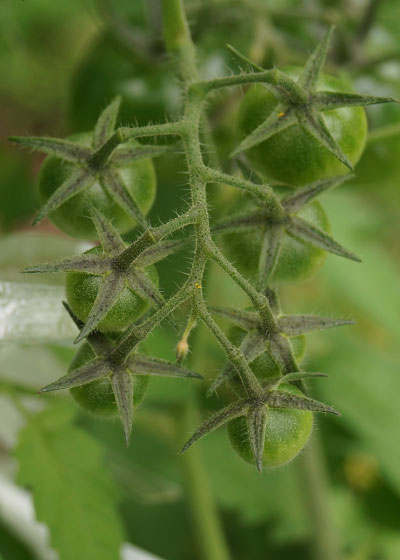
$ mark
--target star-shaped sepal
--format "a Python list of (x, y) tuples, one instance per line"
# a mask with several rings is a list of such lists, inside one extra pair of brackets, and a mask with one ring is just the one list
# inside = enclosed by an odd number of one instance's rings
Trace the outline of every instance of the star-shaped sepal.
[[(292, 383), (314, 375), (306, 372), (296, 372), (297, 366), (293, 354), (290, 338), (302, 335), (315, 331), (353, 324), (353, 321), (339, 318), (338, 319), (322, 317), (314, 315), (284, 315), (272, 304), (272, 308), (277, 317), (278, 332), (271, 336), (265, 333), (259, 314), (252, 311), (220, 307), (211, 307), (210, 311), (237, 326), (245, 332), (243, 339), (239, 348), (249, 364), (265, 352), (269, 353), (271, 358), (276, 364), (277, 371), (286, 372), (292, 372), (291, 375), (301, 375), (298, 379), (290, 378)], [(230, 382), (238, 374), (231, 364), (227, 363), (221, 372), (211, 385), (207, 393), (209, 397), (225, 382)], [(231, 388), (235, 391), (236, 384), (231, 384)], [(263, 384), (271, 382), (268, 378)]]
[[(157, 309), (161, 308), (165, 302), (163, 297), (157, 286), (151, 280), (145, 271), (147, 267), (164, 258), (182, 247), (184, 243), (180, 240), (172, 240), (155, 242), (144, 250), (140, 250), (141, 242), (149, 235), (151, 230), (147, 230), (137, 241), (128, 246), (113, 226), (96, 208), (92, 207), (91, 213), (103, 252), (87, 253), (62, 259), (39, 265), (27, 267), (23, 272), (28, 273), (73, 272), (83, 272), (100, 276), (102, 281), (91, 311), (75, 342), (79, 342), (89, 335), (96, 328), (112, 307), (124, 289), (128, 288), (150, 304), (152, 308)], [(169, 321), (175, 326), (174, 320), (170, 316)]]
[[(331, 27), (320, 43), (311, 54), (307, 61), (300, 77), (296, 80), (276, 69), (270, 71), (265, 80), (265, 86), (271, 90), (278, 100), (278, 104), (270, 115), (240, 143), (232, 155), (236, 155), (255, 146), (294, 125), (299, 125), (303, 130), (314, 138), (336, 158), (351, 170), (353, 169), (352, 164), (342, 150), (327, 127), (323, 115), (324, 111), (346, 107), (364, 106), (389, 102), (396, 102), (395, 98), (363, 95), (354, 93), (322, 91), (316, 90), (318, 80), (326, 58), (334, 28)], [(243, 62), (244, 60), (255, 72), (266, 72), (250, 61), (242, 54), (231, 48), (232, 52)]]
[[(132, 376), (153, 376), (202, 379), (201, 375), (177, 364), (143, 354), (135, 350), (121, 363), (113, 358), (113, 353), (119, 341), (113, 341), (107, 336), (98, 332), (93, 332), (87, 336), (87, 341), (95, 354), (95, 358), (85, 363), (80, 367), (69, 372), (58, 380), (42, 388), (40, 393), (74, 388), (105, 378), (109, 379), (115, 399), (125, 436), (126, 445), (129, 444), (132, 428), (134, 410), (133, 399), (134, 384), (132, 382)], [(73, 313), (67, 303), (63, 302), (66, 309), (78, 328), (82, 330), (83, 324)]]
[(358, 262), (362, 262), (359, 257), (344, 247), (326, 232), (300, 217), (298, 213), (309, 203), (322, 193), (334, 188), (354, 176), (350, 174), (342, 176), (334, 177), (317, 181), (311, 184), (296, 190), (295, 194), (290, 194), (281, 200), (282, 211), (278, 221), (258, 199), (254, 201), (255, 208), (248, 211), (226, 219), (218, 223), (214, 227), (215, 233), (225, 233), (256, 229), (264, 231), (261, 243), (257, 288), (261, 291), (265, 290), (268, 286), (278, 260), (282, 243), (286, 234), (328, 252)]
[(308, 378), (323, 377), (323, 374), (315, 373), (295, 372), (272, 380), (264, 391), (259, 395), (237, 400), (211, 416), (198, 428), (184, 446), (181, 452), (185, 452), (193, 444), (206, 435), (234, 419), (243, 416), (247, 417), (248, 435), (257, 468), (261, 473), (263, 462), (263, 456), (265, 436), (268, 420), (268, 413), (270, 409), (284, 409), (307, 410), (314, 412), (321, 412), (340, 415), (335, 409), (325, 404), (310, 398), (292, 393), (279, 388), (284, 383), (290, 383)]
[(147, 221), (138, 204), (127, 187), (121, 174), (120, 169), (137, 160), (156, 157), (172, 149), (170, 147), (159, 145), (140, 145), (136, 140), (130, 140), (120, 145), (121, 139), (115, 130), (121, 99), (118, 95), (102, 112), (96, 124), (92, 138), (92, 145), (89, 147), (70, 140), (47, 137), (10, 137), (11, 141), (19, 144), (57, 157), (70, 163), (73, 167), (73, 171), (41, 208), (33, 221), (34, 226), (72, 197), (88, 189), (97, 181), (108, 195), (136, 222), (143, 228), (147, 228)]

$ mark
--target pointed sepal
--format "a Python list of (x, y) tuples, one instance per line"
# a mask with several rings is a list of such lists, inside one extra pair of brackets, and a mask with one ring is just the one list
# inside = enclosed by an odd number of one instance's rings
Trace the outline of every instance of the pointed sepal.
[(125, 442), (127, 448), (130, 441), (132, 429), (134, 408), (133, 401), (133, 390), (134, 392), (132, 377), (127, 371), (122, 369), (112, 373), (110, 381), (116, 401), (118, 411), (125, 437)]
[(107, 361), (101, 358), (96, 358), (91, 361), (76, 369), (69, 372), (58, 380), (42, 388), (39, 392), (41, 393), (66, 389), (80, 386), (105, 377), (111, 370), (111, 368)]
[(355, 93), (333, 92), (328, 92), (320, 91), (313, 95), (312, 100), (313, 107), (320, 111), (324, 111), (347, 107), (355, 107), (392, 102), (398, 103), (399, 101), (392, 97), (384, 97), (364, 95)]
[(309, 243), (319, 248), (342, 257), (347, 258), (356, 262), (362, 262), (359, 257), (342, 246), (330, 236), (318, 228), (308, 222), (297, 216), (293, 216), (290, 222), (286, 227), (286, 231), (293, 236)]
[(85, 324), (74, 342), (75, 344), (80, 342), (85, 338), (95, 329), (108, 313), (122, 292), (125, 286), (125, 281), (123, 277), (117, 274), (109, 273), (103, 277), (97, 295)]
[(112, 224), (96, 207), (92, 206), (90, 210), (92, 220), (94, 224), (99, 240), (104, 252), (112, 256), (116, 256), (127, 248), (118, 232)]
[(300, 189), (296, 189), (295, 193), (284, 198), (282, 202), (283, 207), (290, 213), (296, 212), (308, 203), (324, 192), (326, 192), (338, 186), (344, 182), (353, 178), (354, 178), (354, 174), (350, 173), (348, 174), (334, 177), (317, 181)]
[(11, 142), (16, 143), (28, 148), (45, 153), (49, 155), (53, 155), (71, 163), (78, 163), (86, 161), (92, 154), (91, 149), (71, 141), (57, 138), (43, 137), (20, 137), (17, 136), (8, 138)]
[(317, 86), (317, 82), (321, 71), (324, 65), (331, 41), (332, 35), (334, 30), (334, 26), (331, 26), (321, 41), (310, 55), (306, 63), (298, 82), (301, 86), (309, 91), (314, 91)]
[(268, 411), (265, 405), (256, 406), (250, 407), (247, 416), (247, 423), (249, 439), (251, 447), (258, 471), (261, 472), (263, 464), (263, 456), (268, 415)]
[(212, 415), (198, 428), (187, 442), (186, 442), (181, 451), (183, 453), (196, 442), (204, 436), (222, 426), (231, 420), (240, 416), (243, 416), (249, 406), (249, 399), (241, 399), (229, 405), (222, 410)]
[(37, 224), (51, 213), (56, 210), (65, 202), (77, 194), (90, 187), (94, 184), (96, 178), (91, 171), (84, 167), (79, 167), (69, 175), (67, 179), (56, 190), (41, 208), (33, 221), (33, 225)]
[(309, 332), (339, 327), (340, 326), (353, 325), (354, 321), (344, 319), (340, 319), (321, 317), (314, 315), (283, 315), (278, 320), (278, 324), (280, 331), (291, 337), (309, 333)]
[(120, 173), (117, 170), (110, 167), (103, 170), (100, 176), (100, 180), (101, 184), (108, 194), (110, 195), (117, 205), (124, 209), (125, 212), (129, 215), (145, 230), (148, 226), (147, 220), (139, 207), (137, 202), (127, 188)]
[(171, 146), (155, 145), (138, 145), (130, 146), (129, 143), (126, 145), (122, 145), (116, 148), (112, 154), (111, 159), (112, 164), (117, 167), (124, 167), (135, 161), (159, 157), (169, 152), (177, 151), (178, 150), (173, 150)]
[(323, 403), (307, 397), (298, 395), (284, 391), (274, 390), (266, 394), (264, 398), (268, 405), (273, 408), (304, 410), (308, 410), (312, 412), (321, 412), (328, 413), (340, 416), (340, 413), (333, 408)]
[(238, 61), (243, 63), (247, 65), (253, 70), (257, 72), (261, 72), (264, 71), (264, 68), (252, 61), (245, 55), (239, 51), (233, 46), (227, 43), (226, 47), (228, 48)]
[(326, 148), (331, 154), (352, 171), (353, 171), (353, 166), (336, 141), (331, 134), (325, 123), (323, 116), (319, 112), (312, 108), (302, 109), (297, 111), (297, 116), (298, 122), (305, 132), (309, 134), (317, 140), (319, 144)]
[(192, 378), (203, 379), (203, 376), (189, 369), (168, 361), (158, 358), (150, 357), (139, 353), (135, 353), (128, 359), (127, 366), (135, 375), (151, 375), (165, 377), (188, 378)]
[(115, 128), (121, 103), (121, 96), (117, 95), (107, 107), (103, 110), (98, 119), (95, 126), (92, 143), (94, 149), (98, 149), (112, 134)]
[(247, 136), (231, 154), (232, 157), (257, 145), (297, 123), (296, 114), (292, 109), (288, 109), (286, 105), (278, 104), (264, 122), (262, 123)]
[(257, 287), (260, 292), (264, 292), (268, 285), (274, 272), (279, 256), (281, 247), (281, 243), (283, 235), (282, 229), (279, 227), (272, 227), (267, 229), (264, 233), (261, 246), (259, 261)]
[(104, 273), (109, 269), (110, 262), (106, 255), (89, 253), (76, 256), (72, 256), (42, 264), (27, 267), (21, 272), (26, 273), (44, 273), (67, 272), (86, 272), (84, 273), (99, 275)]

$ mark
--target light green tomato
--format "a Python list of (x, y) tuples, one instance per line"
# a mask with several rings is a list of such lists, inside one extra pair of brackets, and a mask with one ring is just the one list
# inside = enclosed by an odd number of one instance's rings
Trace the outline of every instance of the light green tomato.
[[(118, 416), (118, 412), (114, 394), (108, 377), (80, 386), (72, 388), (70, 392), (75, 401), (87, 412), (96, 416), (107, 418), (114, 418)], [(143, 399), (147, 390), (150, 378), (147, 376), (132, 376), (133, 386), (133, 402), (134, 406), (138, 406)], [(85, 342), (79, 349), (69, 367), (70, 372), (82, 366), (89, 361), (94, 359), (95, 355), (89, 344)]]
[[(268, 408), (268, 416), (263, 457), (263, 466), (269, 468), (275, 468), (286, 464), (296, 457), (301, 450), (305, 447), (312, 431), (313, 417), (312, 412), (305, 410), (283, 409), (276, 409)], [(249, 438), (246, 417), (240, 417), (228, 422), (228, 432), (231, 444), (240, 457), (250, 464), (255, 463)], [(302, 396), (303, 394), (297, 387), (287, 384), (281, 384), (279, 390)]]
[[(349, 169), (335, 157), (313, 137), (298, 125), (294, 125), (246, 151), (247, 156), (253, 165), (268, 178), (295, 187), (302, 186), (324, 178), (348, 173)], [(323, 117), (329, 131), (344, 153), (353, 165), (357, 163), (364, 149), (367, 135), (367, 121), (364, 107), (346, 107), (323, 112)], [(257, 84), (249, 88), (243, 99), (239, 113), (239, 127), (242, 139), (247, 136), (263, 122), (276, 108), (278, 100), (263, 84)], [(335, 92), (349, 92), (349, 86), (334, 76), (321, 74), (317, 86), (317, 90)], [(281, 70), (295, 80), (301, 75), (302, 67), (288, 67)]]

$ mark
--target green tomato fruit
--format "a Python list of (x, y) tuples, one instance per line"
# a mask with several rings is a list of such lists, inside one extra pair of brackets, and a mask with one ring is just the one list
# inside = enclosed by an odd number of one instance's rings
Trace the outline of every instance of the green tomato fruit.
[[(148, 302), (143, 299), (129, 287), (125, 287), (110, 310), (98, 326), (98, 330), (107, 333), (118, 332), (125, 329), (148, 310), (149, 306)], [(94, 303), (102, 280), (100, 276), (83, 272), (69, 272), (66, 276), (66, 297), (69, 305), (76, 316), (82, 321), (86, 321)], [(151, 266), (146, 269), (146, 272), (152, 282), (158, 286), (158, 275), (155, 266)], [(97, 247), (87, 252), (97, 252), (102, 250)]]
[[(136, 221), (114, 202), (110, 195), (105, 192), (99, 183), (95, 183), (82, 193), (77, 194), (65, 202), (49, 216), (53, 223), (63, 231), (73, 237), (96, 240), (97, 234), (92, 220), (90, 216), (90, 208), (94, 206), (103, 213), (106, 218), (110, 219), (118, 230), (123, 233), (136, 226)], [(156, 190), (156, 177), (152, 160), (140, 160), (118, 169), (129, 191), (144, 214), (148, 213), (154, 201)], [(38, 180), (39, 195), (43, 205), (72, 172), (74, 168), (71, 164), (53, 156), (48, 156), (41, 167)], [(91, 146), (92, 133), (79, 133), (69, 137), (69, 139), (83, 144), (87, 146)], [(128, 141), (133, 145), (137, 145), (136, 141)]]
[[(118, 416), (118, 412), (114, 396), (109, 379), (107, 377), (81, 386), (70, 389), (70, 392), (75, 401), (86, 411), (96, 416), (107, 418), (114, 418)], [(94, 359), (95, 355), (89, 344), (85, 342), (81, 346), (71, 362), (69, 369), (70, 372), (82, 366), (89, 361)], [(148, 376), (133, 376), (133, 405), (137, 407), (144, 397), (150, 380)]]
[[(302, 186), (324, 178), (348, 173), (348, 168), (343, 164), (298, 125), (294, 125), (263, 142), (249, 149), (246, 153), (252, 164), (269, 179), (293, 186)], [(324, 120), (333, 137), (352, 164), (356, 164), (364, 150), (367, 133), (367, 122), (364, 107), (347, 107), (324, 112)], [(264, 85), (256, 84), (249, 89), (243, 99), (239, 113), (239, 129), (243, 138), (248, 135), (267, 118), (277, 105), (277, 99)], [(335, 92), (349, 92), (349, 86), (337, 78), (326, 74), (321, 74), (317, 86), (317, 90)], [(302, 68), (290, 67), (282, 70), (293, 79), (300, 77)]]
[[(270, 280), (271, 285), (281, 285), (304, 281), (314, 276), (326, 260), (326, 253), (323, 249), (317, 248), (305, 241), (285, 235), (274, 271)], [(263, 232), (261, 228), (242, 231), (232, 232), (222, 235), (222, 245), (226, 255), (245, 277), (257, 278), (259, 258), (261, 247)], [(329, 234), (330, 229), (328, 219), (322, 206), (318, 201), (314, 201), (303, 208), (297, 215)], [(247, 204), (242, 202), (241, 211), (250, 207), (251, 202)]]
[[(263, 457), (263, 467), (274, 468), (284, 465), (292, 460), (305, 446), (310, 436), (312, 430), (313, 418), (312, 412), (306, 410), (284, 409), (276, 409), (268, 408), (268, 416)], [(228, 422), (228, 431), (231, 444), (240, 457), (249, 463), (255, 464), (249, 438), (246, 417), (240, 417)], [(300, 396), (304, 394), (296, 386), (287, 384), (282, 384), (278, 390), (294, 393)]]

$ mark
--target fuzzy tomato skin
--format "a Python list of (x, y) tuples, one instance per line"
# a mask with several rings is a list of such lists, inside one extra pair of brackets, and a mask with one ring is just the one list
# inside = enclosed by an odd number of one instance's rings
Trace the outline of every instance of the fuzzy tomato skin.
[[(102, 279), (100, 276), (83, 272), (70, 272), (66, 274), (66, 294), (67, 302), (76, 316), (82, 321), (86, 321), (95, 301)], [(118, 332), (123, 330), (147, 311), (149, 304), (133, 291), (126, 286), (108, 313), (98, 325), (98, 330), (107, 333)], [(151, 280), (158, 286), (158, 275), (155, 266), (150, 266), (145, 270)], [(87, 252), (96, 252), (101, 250), (97, 247)]]
[[(301, 282), (309, 279), (314, 276), (324, 263), (326, 258), (326, 252), (304, 241), (285, 235), (274, 271), (270, 280), (270, 285), (280, 285)], [(240, 231), (224, 234), (222, 238), (222, 245), (225, 253), (245, 277), (257, 278), (263, 231), (259, 228), (245, 231)], [(297, 215), (308, 221), (313, 225), (329, 234), (330, 228), (328, 219), (324, 210), (319, 202), (315, 201), (305, 206)]]
[[(349, 169), (322, 146), (309, 134), (303, 131), (299, 125), (293, 126), (275, 135), (269, 139), (247, 150), (246, 154), (254, 166), (268, 178), (292, 186), (302, 186), (324, 178), (348, 173)], [(326, 124), (333, 137), (353, 165), (357, 163), (364, 149), (367, 135), (367, 122), (364, 107), (347, 107), (323, 112)], [(277, 105), (277, 99), (264, 85), (256, 84), (249, 89), (243, 99), (239, 113), (239, 128), (242, 139), (248, 135), (267, 118)], [(321, 73), (316, 90), (336, 92), (348, 92), (349, 88), (345, 83), (333, 76)], [(300, 76), (302, 67), (289, 67), (282, 70), (294, 80)]]
[[(263, 457), (263, 466), (269, 468), (275, 468), (286, 464), (296, 457), (306, 444), (312, 431), (313, 417), (312, 412), (305, 410), (283, 409), (275, 409), (269, 408)], [(228, 432), (231, 444), (241, 458), (251, 464), (255, 464), (248, 435), (246, 417), (240, 417), (228, 422)], [(296, 386), (287, 384), (282, 384), (278, 390), (294, 393), (300, 396), (304, 394)]]
[[(114, 418), (118, 416), (118, 412), (113, 392), (108, 378), (103, 378), (69, 390), (74, 400), (87, 412), (96, 416), (107, 418)], [(69, 371), (73, 371), (96, 357), (89, 344), (85, 342), (81, 346), (70, 364)], [(147, 376), (132, 376), (134, 390), (133, 395), (133, 400), (134, 406), (138, 406), (143, 399), (147, 390), (150, 378)]]
[[(84, 239), (97, 240), (97, 234), (93, 222), (90, 217), (90, 207), (95, 206), (107, 218), (111, 220), (119, 232), (123, 233), (136, 226), (136, 221), (132, 218), (118, 205), (114, 202), (110, 195), (105, 192), (97, 180), (90, 188), (74, 196), (62, 204), (58, 209), (51, 213), (49, 217), (54, 224), (70, 236)], [(118, 169), (129, 191), (137, 202), (144, 215), (148, 213), (154, 201), (156, 190), (156, 177), (152, 160), (140, 160)], [(54, 192), (72, 172), (74, 168), (71, 164), (53, 156), (47, 156), (39, 172), (38, 183), (39, 195), (43, 205)], [(87, 146), (91, 145), (92, 133), (80, 133), (70, 136), (69, 140), (75, 141)], [(135, 145), (130, 140), (127, 144)]]

